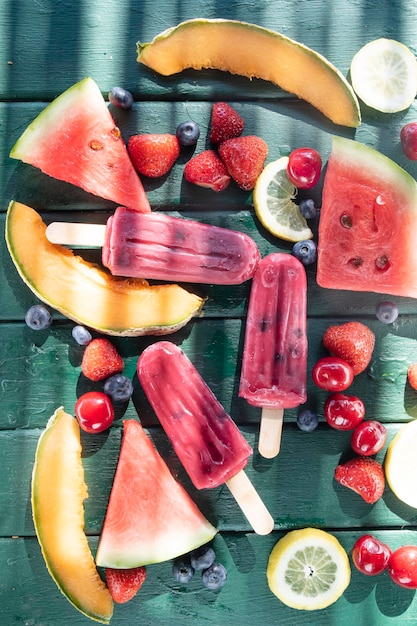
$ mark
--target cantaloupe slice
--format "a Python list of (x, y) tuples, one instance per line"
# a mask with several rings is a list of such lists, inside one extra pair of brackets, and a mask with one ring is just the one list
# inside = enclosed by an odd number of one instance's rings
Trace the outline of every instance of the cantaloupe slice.
[(185, 21), (176, 26), (163, 31), (150, 42), (137, 44), (138, 61), (163, 75), (167, 76), (180, 72), (186, 68), (201, 69), (217, 69), (251, 78), (255, 77), (269, 81), (310, 103), (336, 124), (354, 127), (360, 126), (361, 117), (358, 100), (351, 86), (339, 70), (322, 55), (302, 44), (272, 30), (245, 22), (223, 19), (199, 19)]
[(123, 279), (115, 277), (60, 245), (50, 243), (46, 236), (46, 226), (37, 212), (26, 205), (12, 201), (9, 206), (6, 221), (6, 241), (13, 261), (22, 279), (39, 298), (74, 321), (110, 335), (135, 336), (152, 334), (160, 335), (174, 332), (183, 326), (194, 316), (198, 314), (203, 304), (202, 298), (175, 284), (149, 285), (147, 281), (139, 279)]
[(32, 504), (33, 518), (37, 535), (48, 570), (60, 590), (74, 606), (86, 616), (96, 621), (109, 624), (113, 611), (113, 601), (109, 591), (98, 573), (84, 530), (84, 512), (83, 501), (88, 496), (81, 459), (80, 431), (77, 420), (65, 412), (61, 406), (51, 417), (38, 442), (32, 478)]

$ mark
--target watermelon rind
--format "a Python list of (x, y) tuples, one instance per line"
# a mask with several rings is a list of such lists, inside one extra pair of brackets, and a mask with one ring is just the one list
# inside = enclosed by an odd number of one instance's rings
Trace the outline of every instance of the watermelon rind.
[(395, 185), (403, 194), (408, 195), (410, 204), (414, 202), (417, 203), (417, 184), (414, 178), (410, 174), (394, 161), (379, 151), (358, 141), (345, 138), (338, 136), (334, 136), (332, 140), (332, 158), (343, 161), (348, 168), (349, 164), (359, 170), (362, 169), (364, 178), (370, 180), (376, 185), (379, 180), (384, 185)]

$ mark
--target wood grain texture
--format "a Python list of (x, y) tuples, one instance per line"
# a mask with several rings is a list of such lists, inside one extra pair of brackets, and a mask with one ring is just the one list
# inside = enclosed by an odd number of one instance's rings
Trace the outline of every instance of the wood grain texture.
[[(48, 176), (8, 157), (11, 148), (26, 127), (52, 99), (86, 75), (95, 79), (106, 99), (109, 89), (119, 83), (136, 95), (132, 111), (111, 110), (125, 139), (138, 132), (174, 132), (177, 124), (189, 118), (199, 122), (202, 132), (195, 151), (206, 149), (212, 101), (228, 100), (246, 120), (245, 134), (260, 134), (269, 144), (268, 162), (306, 143), (316, 148), (327, 162), (333, 134), (353, 138), (383, 152), (417, 178), (417, 163), (406, 160), (398, 139), (402, 125), (417, 119), (417, 104), (395, 116), (379, 115), (363, 107), (363, 123), (356, 131), (334, 126), (311, 107), (268, 83), (212, 71), (188, 71), (165, 79), (136, 62), (136, 41), (149, 41), (164, 29), (193, 17), (242, 19), (272, 28), (324, 54), (347, 77), (352, 56), (366, 42), (379, 37), (397, 38), (417, 53), (417, 3), (412, 0), (329, 2), (322, 0), (213, 0), (175, 1), (101, 0), (3, 0), (0, 7), (0, 121), (0, 342), (0, 563), (0, 623), (5, 625), (62, 626), (89, 623), (61, 595), (46, 570), (34, 532), (30, 503), (30, 481), (37, 441), (50, 415), (61, 405), (71, 413), (78, 395), (95, 386), (80, 375), (81, 350), (71, 338), (72, 323), (56, 313), (51, 330), (36, 333), (24, 326), (24, 313), (37, 300), (19, 278), (4, 243), (5, 212), (11, 199), (19, 200), (40, 211), (46, 222), (56, 219), (104, 223), (115, 205)], [(324, 353), (321, 338), (328, 325), (356, 318), (368, 324), (376, 334), (376, 347), (369, 369), (355, 379), (350, 391), (364, 399), (367, 418), (381, 419), (388, 428), (387, 444), (377, 457), (383, 463), (387, 446), (404, 422), (417, 418), (417, 397), (406, 381), (407, 366), (417, 359), (416, 300), (395, 297), (401, 315), (390, 327), (376, 321), (375, 306), (383, 295), (327, 290), (317, 286), (314, 266), (308, 267), (308, 407), (318, 411), (320, 423), (314, 434), (303, 434), (294, 423), (299, 409), (285, 411), (281, 450), (277, 459), (265, 460), (256, 453), (260, 412), (237, 397), (250, 282), (234, 287), (197, 286), (206, 299), (203, 316), (168, 338), (182, 346), (255, 450), (246, 471), (275, 519), (275, 532), (266, 537), (255, 536), (226, 487), (198, 492), (183, 471), (143, 393), (135, 372), (138, 355), (156, 337), (114, 340), (125, 360), (125, 373), (134, 380), (134, 396), (126, 409), (120, 411), (110, 432), (92, 437), (83, 434), (83, 463), (90, 497), (85, 501), (86, 527), (93, 552), (97, 545), (119, 453), (123, 418), (140, 419), (176, 478), (180, 480), (207, 518), (221, 530), (214, 542), (217, 557), (228, 569), (228, 582), (219, 594), (205, 591), (197, 577), (187, 588), (174, 584), (170, 562), (148, 567), (148, 578), (137, 598), (125, 606), (117, 606), (111, 623), (115, 626), (164, 626), (206, 624), (307, 626), (381, 626), (414, 623), (417, 613), (415, 593), (395, 586), (386, 573), (376, 578), (365, 577), (353, 569), (350, 587), (336, 604), (313, 615), (284, 607), (268, 590), (265, 574), (269, 553), (277, 540), (290, 529), (316, 525), (335, 534), (349, 553), (359, 535), (370, 531), (393, 547), (417, 543), (417, 511), (400, 503), (387, 487), (381, 500), (371, 507), (332, 479), (336, 464), (350, 456), (350, 434), (329, 429), (322, 414), (326, 395), (310, 382), (311, 366)], [(253, 210), (251, 195), (233, 184), (221, 195), (185, 183), (182, 172), (192, 150), (183, 152), (169, 175), (159, 181), (143, 180), (153, 209), (246, 232), (255, 239), (262, 256), (275, 251), (291, 252), (291, 244), (273, 238), (261, 226)], [(319, 206), (323, 178), (311, 194)], [(89, 260), (100, 261), (99, 251), (82, 252)]]
[[(123, 606), (116, 606), (111, 623), (120, 626), (131, 626), (139, 623), (145, 626), (174, 626), (178, 621), (185, 626), (197, 624), (222, 624), (226, 618), (233, 626), (240, 623), (279, 624), (285, 626), (326, 626), (354, 624), (361, 626), (389, 626), (414, 622), (417, 609), (417, 600), (413, 591), (399, 588), (392, 583), (386, 573), (377, 577), (365, 577), (353, 568), (351, 583), (343, 596), (337, 603), (322, 611), (295, 611), (282, 605), (270, 591), (264, 574), (271, 549), (283, 534), (278, 532), (262, 538), (251, 533), (231, 533), (219, 534), (212, 543), (219, 560), (227, 567), (229, 579), (220, 593), (204, 591), (198, 576), (187, 586), (180, 586), (173, 581), (170, 563), (164, 563), (147, 568), (147, 579), (135, 599)], [(24, 623), (39, 623), (55, 626), (71, 623), (75, 626), (84, 626), (89, 622), (65, 601), (47, 572), (35, 538), (0, 539), (0, 558), (7, 566), (0, 569), (0, 616), (4, 624), (13, 626)], [(414, 532), (393, 530), (376, 532), (377, 537), (398, 548), (405, 541), (413, 541)], [(333, 533), (349, 553), (357, 536), (357, 532), (347, 531)], [(92, 537), (91, 548), (95, 551), (97, 543)]]
[[(281, 451), (274, 460), (264, 459), (256, 452), (259, 426), (241, 426), (241, 431), (254, 450), (245, 471), (272, 515), (277, 530), (285, 530), (312, 525), (323, 528), (338, 529), (394, 528), (416, 525), (417, 515), (415, 510), (399, 502), (387, 484), (383, 498), (371, 507), (355, 493), (337, 484), (332, 477), (337, 464), (353, 456), (349, 445), (351, 433), (336, 432), (323, 424), (310, 436), (300, 432), (294, 424), (286, 422), (283, 430)], [(33, 536), (33, 525), (28, 499), (32, 469), (37, 443), (41, 429), (5, 431), (0, 432), (0, 451), (6, 467), (11, 471), (4, 476), (2, 486), (2, 501), (4, 505), (0, 511), (0, 536)], [(100, 534), (119, 453), (122, 422), (117, 422), (110, 432), (92, 437), (83, 436), (83, 464), (90, 497), (85, 501), (86, 517), (86, 532), (90, 535)], [(158, 427), (146, 428), (154, 444), (166, 461), (173, 474), (185, 487), (207, 518), (221, 531), (234, 531), (250, 532), (251, 528), (226, 486), (199, 491), (194, 488), (164, 435)], [(389, 424), (387, 445), (401, 427)], [(386, 446), (376, 458), (383, 463)], [(21, 458), (26, 462), (19, 465)]]
[[(183, 76), (164, 79), (136, 64), (136, 41), (149, 41), (162, 31), (186, 19), (198, 17), (213, 18), (220, 17), (257, 23), (278, 31), (305, 44), (324, 55), (346, 75), (353, 55), (367, 41), (382, 36), (401, 39), (406, 45), (414, 45), (417, 32), (417, 8), (414, 2), (393, 1), (381, 3), (378, 7), (370, 0), (329, 4), (324, 10), (321, 0), (256, 0), (221, 2), (217, 0), (196, 0), (192, 3), (164, 0), (152, 4), (130, 0), (106, 0), (105, 6), (98, 0), (82, 2), (43, 0), (39, 2), (21, 0), (17, 6), (13, 0), (3, 0), (0, 16), (1, 40), (5, 42), (0, 57), (0, 94), (4, 99), (41, 100), (53, 98), (71, 84), (89, 74), (97, 81), (104, 94), (123, 78), (133, 91), (145, 99), (156, 96), (171, 100), (219, 99), (225, 92), (225, 79), (221, 73), (205, 72), (185, 72)], [(226, 88), (243, 100), (262, 97), (273, 99), (280, 95), (276, 88), (262, 82), (243, 80), (238, 77), (228, 77)], [(349, 37), (345, 35), (349, 24)]]

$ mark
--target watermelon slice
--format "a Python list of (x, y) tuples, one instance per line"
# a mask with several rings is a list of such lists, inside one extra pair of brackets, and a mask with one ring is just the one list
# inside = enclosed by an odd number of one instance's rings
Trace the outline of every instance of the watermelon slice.
[(115, 568), (132, 568), (168, 560), (186, 553), (210, 541), (217, 531), (203, 516), (182, 486), (176, 481), (139, 422), (132, 420), (125, 420), (120, 455), (96, 556), (96, 562), (99, 566)]
[(142, 212), (150, 212), (150, 206), (141, 182), (131, 162), (124, 142), (97, 85), (91, 78), (87, 77), (64, 92), (42, 111), (23, 133), (11, 150), (10, 156), (40, 169), (48, 175), (80, 187), (95, 195)]
[(375, 150), (355, 141), (335, 136), (325, 176), (320, 217), (317, 274), (317, 283), (325, 288), (382, 293), (417, 298), (417, 183), (411, 176), (394, 162)]

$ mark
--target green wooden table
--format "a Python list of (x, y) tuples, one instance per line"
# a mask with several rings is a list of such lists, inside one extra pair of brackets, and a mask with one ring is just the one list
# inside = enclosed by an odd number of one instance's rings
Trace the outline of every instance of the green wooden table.
[[(193, 17), (219, 17), (244, 20), (273, 28), (323, 53), (347, 77), (352, 56), (365, 42), (381, 37), (398, 39), (417, 52), (417, 4), (414, 0), (354, 1), (333, 0), (204, 1), (138, 0), (2, 0), (0, 11), (0, 218), (3, 231), (6, 208), (12, 197), (26, 203), (49, 217), (58, 211), (61, 218), (106, 218), (115, 207), (8, 158), (13, 143), (46, 103), (89, 74), (106, 96), (111, 87), (119, 84), (134, 92), (136, 103), (130, 112), (113, 111), (125, 138), (137, 132), (173, 132), (179, 122), (192, 118), (202, 125), (198, 150), (205, 148), (211, 103), (218, 100), (229, 100), (246, 120), (246, 132), (262, 135), (269, 144), (269, 161), (302, 144), (314, 146), (327, 161), (333, 134), (354, 138), (387, 154), (416, 177), (417, 165), (403, 157), (398, 134), (404, 123), (417, 119), (417, 105), (396, 116), (373, 115), (367, 110), (359, 130), (336, 127), (307, 105), (270, 85), (212, 71), (188, 72), (166, 79), (136, 63), (135, 41), (147, 41), (166, 28)], [(302, 433), (295, 424), (297, 410), (286, 411), (281, 454), (269, 462), (256, 453), (259, 412), (237, 398), (237, 394), (249, 284), (233, 287), (202, 287), (200, 292), (208, 297), (203, 314), (171, 338), (180, 343), (255, 449), (247, 472), (276, 520), (274, 533), (265, 537), (255, 536), (227, 489), (196, 492), (169, 448), (155, 418), (141, 395), (135, 372), (137, 356), (156, 337), (115, 340), (126, 362), (126, 373), (134, 378), (135, 393), (124, 417), (140, 419), (203, 512), (221, 530), (213, 543), (218, 557), (228, 569), (228, 583), (219, 593), (207, 592), (197, 580), (182, 589), (173, 581), (170, 562), (148, 567), (148, 577), (138, 596), (126, 606), (116, 606), (112, 623), (116, 626), (159, 626), (220, 624), (375, 625), (415, 623), (417, 617), (415, 593), (395, 586), (386, 575), (370, 579), (352, 570), (352, 582), (340, 601), (325, 610), (312, 613), (294, 611), (281, 604), (268, 590), (265, 573), (268, 556), (275, 542), (288, 530), (314, 525), (334, 533), (349, 553), (358, 536), (369, 530), (394, 547), (417, 542), (417, 511), (400, 503), (387, 487), (382, 499), (372, 507), (333, 481), (334, 468), (349, 448), (350, 434), (328, 429), (322, 414), (326, 394), (310, 384), (307, 405), (319, 412), (320, 425), (313, 434)], [(37, 300), (19, 278), (10, 259), (2, 236), (0, 241), (2, 272), (0, 285), (0, 624), (4, 625), (51, 626), (84, 625), (90, 622), (65, 600), (46, 571), (33, 526), (30, 503), (30, 481), (36, 443), (50, 415), (61, 405), (71, 413), (80, 390), (80, 356), (71, 337), (72, 322), (56, 314), (50, 331), (35, 334), (24, 325), (25, 310)], [(328, 324), (356, 318), (366, 322), (376, 333), (376, 347), (371, 369), (355, 379), (351, 390), (364, 400), (368, 417), (386, 422), (389, 442), (403, 423), (417, 417), (417, 397), (406, 390), (406, 366), (417, 359), (416, 300), (396, 297), (401, 316), (392, 327), (378, 323), (373, 312), (381, 296), (319, 289), (312, 266), (308, 272), (309, 371), (322, 352), (321, 337)], [(250, 195), (233, 185), (219, 195), (183, 183), (182, 173), (185, 159), (180, 159), (164, 182), (145, 183), (152, 207), (251, 233), (263, 256), (272, 251), (290, 251), (290, 245), (271, 237), (255, 218)], [(117, 421), (107, 438), (83, 437), (83, 459), (90, 496), (86, 503), (86, 531), (95, 550), (105, 511), (120, 445), (121, 423)], [(320, 204), (320, 184), (312, 196)], [(383, 461), (386, 448), (376, 457)]]

